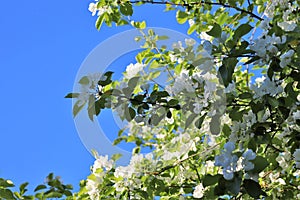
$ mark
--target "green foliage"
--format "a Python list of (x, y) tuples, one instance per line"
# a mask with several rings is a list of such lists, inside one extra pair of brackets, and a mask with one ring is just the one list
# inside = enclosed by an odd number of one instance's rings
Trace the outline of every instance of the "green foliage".
[(206, 33), (209, 35), (216, 38), (220, 38), (221, 37), (222, 29), (220, 25), (218, 24), (214, 24), (212, 29)]
[(28, 191), (27, 186), (30, 184), (26, 182), (20, 185), (19, 190), (19, 192), (14, 192), (8, 187), (14, 187), (13, 183), (11, 181), (3, 179), (0, 179), (0, 198), (3, 199), (11, 200), (16, 199), (33, 200), (35, 199), (40, 200), (44, 200), (53, 198), (74, 199), (72, 189), (73, 191), (73, 186), (69, 184), (65, 185), (62, 183), (59, 177), (54, 177), (54, 173), (50, 173), (46, 178), (46, 183), (44, 184), (38, 185), (34, 190), (35, 194), (33, 195), (28, 195), (24, 194)]

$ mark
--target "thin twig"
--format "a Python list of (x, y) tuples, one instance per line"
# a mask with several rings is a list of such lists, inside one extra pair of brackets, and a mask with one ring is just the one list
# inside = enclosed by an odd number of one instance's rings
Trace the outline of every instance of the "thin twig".
[(193, 5), (199, 5), (204, 4), (211, 5), (222, 6), (226, 8), (232, 8), (243, 13), (245, 13), (251, 16), (252, 17), (257, 19), (261, 21), (264, 19), (255, 14), (251, 12), (238, 7), (223, 3), (219, 2), (220, 3), (214, 2), (200, 1), (200, 2), (182, 3), (175, 3), (168, 1), (159, 1), (145, 0), (147, 1), (141, 0), (142, 1), (137, 0), (135, 1), (131, 1), (129, 2), (133, 4), (136, 3), (143, 3), (158, 4), (162, 4), (166, 5), (167, 4), (176, 6), (180, 6), (187, 7)]
[(157, 175), (158, 175), (164, 172), (165, 171), (166, 171), (173, 168), (186, 161), (196, 156), (201, 155), (202, 157), (206, 157), (205, 156), (210, 154), (212, 150), (213, 150), (222, 143), (218, 143), (216, 144), (210, 148), (206, 149), (206, 151), (204, 152), (200, 152), (193, 154), (190, 156), (184, 159), (180, 160), (179, 160), (172, 165), (167, 166), (162, 168), (158, 171), (150, 172), (146, 172), (146, 174)]

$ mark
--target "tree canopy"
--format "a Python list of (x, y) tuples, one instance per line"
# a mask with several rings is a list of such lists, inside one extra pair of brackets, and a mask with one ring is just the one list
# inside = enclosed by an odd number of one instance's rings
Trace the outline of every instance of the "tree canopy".
[[(127, 66), (121, 80), (114, 80), (114, 72), (110, 71), (83, 76), (79, 81), (80, 91), (69, 93), (66, 98), (76, 98), (73, 110), (74, 118), (83, 109), (87, 109), (89, 117), (92, 121), (104, 109), (110, 109), (118, 113), (121, 119), (127, 121), (129, 125), (118, 132), (114, 145), (123, 141), (135, 144), (130, 162), (127, 166), (120, 166), (115, 163), (121, 155), (108, 156), (95, 154), (95, 162), (87, 179), (80, 183), (81, 191), (72, 193), (71, 185), (65, 185), (51, 173), (48, 177), (47, 185), (41, 185), (36, 188), (36, 194), (25, 196), (26, 184), (20, 185), (20, 192), (12, 192), (9, 188), (14, 184), (4, 179), (0, 179), (0, 197), (6, 199), (43, 199), (50, 198), (79, 199), (240, 199), (300, 199), (300, 50), (299, 1), (276, 0), (272, 1), (262, 0), (249, 1), (241, 0), (204, 1), (186, 0), (153, 1), (101, 0), (90, 3), (88, 10), (96, 19), (95, 25), (98, 30), (103, 26), (131, 26), (142, 33), (136, 36), (136, 41), (142, 43), (142, 50), (136, 54), (136, 62)], [(143, 21), (136, 21), (133, 16), (134, 10), (146, 4), (164, 4), (167, 11), (174, 13), (179, 24), (189, 23), (187, 34), (193, 34), (197, 39), (187, 39), (176, 43), (171, 47), (157, 44), (169, 38), (164, 35), (158, 35), (153, 29), (147, 29), (147, 18)], [(167, 76), (167, 83), (163, 86), (155, 80), (163, 74)], [(140, 151), (146, 147), (152, 150), (145, 155)]]

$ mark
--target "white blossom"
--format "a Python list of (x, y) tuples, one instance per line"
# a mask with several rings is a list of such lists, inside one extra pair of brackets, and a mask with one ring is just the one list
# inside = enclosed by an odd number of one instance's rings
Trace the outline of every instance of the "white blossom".
[(291, 154), (288, 152), (283, 152), (281, 153), (280, 153), (276, 159), (276, 161), (277, 161), (279, 165), (282, 169), (281, 173), (285, 173), (285, 172), (289, 166), (289, 163), (291, 158)]
[(296, 149), (294, 153), (293, 154), (295, 160), (300, 162), (300, 149)]
[(185, 44), (188, 46), (193, 46), (197, 43), (196, 42), (195, 40), (190, 38), (191, 39), (185, 39)]
[(232, 152), (235, 148), (235, 144), (234, 143), (229, 141), (224, 146), (224, 150), (223, 150), (221, 155), (215, 157), (215, 166), (222, 166), (223, 168), (223, 177), (227, 180), (231, 180), (234, 176), (234, 172), (236, 171), (238, 158), (237, 156), (232, 154)]
[(296, 25), (295, 21), (286, 21), (282, 22), (279, 22), (277, 23), (280, 28), (286, 31), (292, 31), (297, 27), (297, 23)]
[(259, 26), (260, 28), (266, 30), (270, 29), (270, 24), (269, 26), (270, 20), (271, 19), (265, 19), (262, 21), (261, 22)]
[(201, 182), (200, 184), (196, 186), (194, 192), (193, 193), (193, 197), (196, 198), (202, 198), (204, 194), (204, 188)]
[(174, 48), (172, 49), (176, 49), (180, 51), (180, 52), (184, 52), (184, 47), (183, 49), (182, 42), (180, 41), (173, 43), (172, 47)]
[(94, 200), (98, 199), (99, 197), (98, 183), (92, 180), (88, 179), (87, 178), (86, 186), (87, 192), (91, 199)]
[(96, 13), (98, 9), (97, 8), (97, 3), (90, 3), (89, 6), (88, 10), (91, 12), (92, 12), (92, 16), (94, 16)]
[(195, 90), (193, 86), (193, 83), (189, 76), (187, 71), (183, 70), (180, 75), (176, 77), (174, 84), (172, 87), (168, 87), (168, 92), (172, 94), (177, 95), (182, 92), (184, 91), (191, 92), (191, 93), (196, 91)]
[(200, 55), (203, 60), (203, 62), (199, 65), (197, 67), (201, 72), (203, 74), (207, 73), (212, 71), (215, 65), (214, 66), (214, 61), (212, 56), (206, 51), (202, 51)]
[(273, 81), (272, 81), (267, 77), (260, 77), (262, 78), (258, 78), (254, 81), (257, 83), (250, 85), (250, 90), (251, 88), (254, 92), (254, 98), (258, 98), (264, 96), (262, 95), (268, 94), (272, 96), (276, 96), (275, 95), (283, 92), (283, 90), (282, 86), (278, 85)]
[[(272, 36), (268, 35), (264, 35), (254, 40), (254, 42), (250, 47), (251, 50), (255, 51), (258, 56), (268, 61), (270, 60), (270, 56), (276, 55), (278, 51), (278, 47), (277, 49), (276, 45), (282, 44), (286, 42), (286, 36), (279, 37), (274, 34)], [(268, 55), (269, 54), (271, 55)]]
[(203, 104), (199, 102), (194, 102), (196, 103), (193, 103), (194, 108), (193, 111), (195, 114), (200, 114), (203, 108)]
[(250, 172), (245, 173), (245, 179), (250, 179), (255, 181), (258, 182), (259, 176), (257, 173), (249, 171)]
[(295, 120), (299, 120), (300, 118), (300, 110), (298, 110), (292, 114), (293, 119)]
[(256, 158), (256, 154), (251, 150), (253, 149), (248, 149), (250, 150), (245, 151), (242, 156), (243, 157), (242, 162), (243, 168), (244, 166), (245, 171), (249, 171), (253, 169), (254, 168), (254, 164), (250, 161), (253, 160)]
[(201, 40), (202, 40), (205, 41), (203, 40), (212, 41), (212, 37), (210, 36), (205, 32), (201, 32), (199, 36)]
[(224, 149), (227, 150), (225, 151), (229, 153), (230, 152), (231, 153), (235, 148), (235, 144), (232, 142), (227, 142), (226, 144), (225, 142)]
[(92, 16), (95, 16), (97, 14), (99, 16), (106, 12), (109, 13), (111, 13), (112, 12), (110, 7), (106, 6), (98, 8), (98, 2), (96, 3), (90, 3), (89, 6), (88, 10), (92, 13)]
[(235, 91), (235, 83), (229, 83), (228, 85), (224, 90), (225, 93), (230, 93), (234, 91)]
[(136, 76), (139, 72), (143, 70), (144, 66), (145, 65), (140, 63), (132, 64), (132, 63), (126, 67), (126, 69), (125, 78), (130, 79)]
[(105, 156), (101, 156), (97, 158), (94, 162), (93, 168), (93, 172), (95, 173), (97, 169), (102, 168), (104, 168), (109, 171), (110, 170), (112, 169), (114, 161), (113, 163), (113, 160), (108, 160), (108, 155)]
[(189, 19), (188, 22), (190, 27), (194, 25), (195, 23), (196, 22), (192, 19)]
[(293, 51), (295, 50), (289, 50), (289, 51), (285, 53), (280, 56), (280, 67), (283, 68), (289, 64), (290, 64), (291, 60), (291, 58), (295, 52)]
[(117, 177), (130, 178), (135, 172), (135, 170), (133, 166), (129, 165), (127, 166), (120, 166), (115, 169), (114, 176)]

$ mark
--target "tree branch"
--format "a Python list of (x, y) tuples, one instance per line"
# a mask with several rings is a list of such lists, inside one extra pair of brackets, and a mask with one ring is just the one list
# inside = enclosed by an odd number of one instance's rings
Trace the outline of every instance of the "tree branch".
[(209, 5), (222, 6), (226, 8), (232, 8), (243, 13), (245, 13), (251, 16), (252, 17), (257, 19), (261, 21), (264, 19), (255, 14), (251, 12), (238, 7), (223, 3), (219, 2), (220, 3), (214, 2), (200, 1), (200, 2), (182, 3), (175, 3), (168, 1), (162, 1), (144, 0), (135, 0), (129, 2), (133, 4), (137, 3), (141, 3), (158, 4), (162, 4), (166, 5), (167, 4), (177, 6), (187, 7), (193, 5), (198, 5), (205, 4)]
[(158, 171), (150, 172), (146, 172), (146, 174), (155, 175), (159, 175), (164, 172), (179, 165), (180, 164), (196, 156), (201, 155), (199, 156), (204, 157), (210, 154), (215, 148), (221, 144), (222, 143), (218, 143), (213, 146), (205, 150), (205, 152), (198, 152), (194, 154), (193, 154), (187, 158), (180, 160), (179, 160), (173, 164), (171, 165), (166, 166), (162, 168)]

